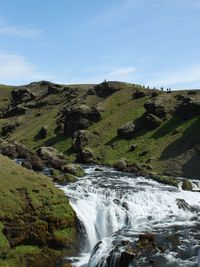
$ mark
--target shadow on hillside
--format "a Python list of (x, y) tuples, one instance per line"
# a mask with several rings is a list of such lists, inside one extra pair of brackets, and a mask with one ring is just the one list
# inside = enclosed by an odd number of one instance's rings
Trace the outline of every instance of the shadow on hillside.
[(198, 118), (189, 128), (185, 130), (185, 131), (181, 137), (170, 144), (165, 148), (160, 158), (162, 160), (166, 160), (174, 158), (182, 154), (191, 149), (192, 149), (196, 148), (194, 147), (200, 144), (199, 131), (200, 133), (200, 118)]
[(182, 168), (183, 176), (188, 178), (195, 179), (200, 179), (200, 163), (199, 165), (200, 159), (200, 151), (196, 151), (196, 155), (195, 153), (194, 156), (188, 161), (187, 162)]
[(66, 137), (64, 136), (54, 136), (50, 138), (44, 142), (44, 146), (53, 146), (58, 143), (66, 140)]
[(155, 132), (152, 136), (152, 138), (157, 139), (158, 139), (165, 136), (166, 135), (170, 133), (174, 133), (172, 132), (175, 131), (177, 127), (181, 125), (184, 121), (180, 120), (181, 119), (176, 116), (174, 116)]

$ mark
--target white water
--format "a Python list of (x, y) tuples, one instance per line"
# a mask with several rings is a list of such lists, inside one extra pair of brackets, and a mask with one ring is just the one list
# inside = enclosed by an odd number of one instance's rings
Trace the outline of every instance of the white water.
[[(140, 177), (135, 178), (131, 175), (117, 172), (110, 169), (104, 168), (102, 172), (95, 172), (94, 167), (86, 168), (86, 176), (78, 179), (76, 183), (60, 187), (69, 198), (72, 206), (85, 229), (87, 241), (79, 261), (74, 263), (74, 267), (83, 266), (95, 267), (102, 258), (108, 256), (113, 246), (113, 240), (121, 236), (123, 239), (132, 240), (134, 234), (143, 233), (147, 231), (154, 232), (166, 231), (173, 232), (173, 227), (178, 227), (182, 230), (185, 226), (186, 230), (183, 233), (181, 250), (187, 250), (188, 256), (185, 260), (177, 258), (177, 254), (169, 253), (166, 255), (167, 261), (173, 264), (168, 266), (193, 266), (194, 262), (197, 262), (197, 256), (200, 245), (199, 240), (195, 238), (197, 232), (199, 235), (200, 203), (200, 192), (190, 192), (157, 183), (157, 182)], [(188, 210), (180, 209), (177, 204), (177, 199), (184, 199), (186, 203), (192, 207), (192, 210)], [(88, 263), (92, 250), (99, 240), (103, 240), (97, 251), (91, 258), (89, 264)], [(195, 190), (200, 190), (198, 182), (194, 182)], [(190, 234), (190, 228), (195, 228), (195, 235)]]

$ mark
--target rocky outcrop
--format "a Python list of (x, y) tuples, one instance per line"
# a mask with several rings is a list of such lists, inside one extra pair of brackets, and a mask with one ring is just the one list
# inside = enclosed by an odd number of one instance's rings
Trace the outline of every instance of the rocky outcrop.
[(27, 102), (32, 100), (36, 97), (35, 96), (27, 87), (23, 87), (21, 88), (17, 88), (12, 91), (11, 96), (12, 94), (12, 99), (14, 104), (19, 104), (23, 102)]
[(182, 189), (186, 191), (192, 191), (193, 187), (191, 181), (190, 181), (186, 179), (184, 179), (182, 183)]
[(133, 121), (129, 121), (131, 122), (128, 122), (117, 129), (117, 134), (118, 138), (125, 139), (133, 137), (133, 136), (135, 132), (135, 125)]
[(200, 115), (200, 103), (199, 101), (195, 101), (193, 100), (189, 97), (184, 97), (182, 101), (177, 107), (175, 113), (183, 119), (188, 119), (198, 115)]
[(14, 123), (10, 124), (7, 124), (2, 126), (0, 132), (1, 136), (5, 137), (12, 133), (16, 130), (16, 128), (20, 126), (20, 124), (18, 123)]
[(164, 106), (159, 104), (154, 103), (156, 102), (151, 102), (149, 101), (144, 104), (144, 108), (146, 109), (147, 113), (153, 114), (154, 115), (158, 117), (159, 118), (165, 118), (166, 116), (166, 111)]
[(98, 108), (94, 107), (90, 107), (86, 105), (80, 105), (82, 106), (75, 107), (69, 108), (71, 109), (66, 109), (64, 113), (65, 118), (64, 125), (64, 134), (67, 136), (71, 136), (73, 135), (75, 131), (79, 130), (86, 129), (93, 123), (99, 121), (101, 118), (101, 112)]
[(146, 93), (144, 91), (137, 89), (139, 90), (136, 90), (133, 94), (132, 98), (135, 99), (137, 99), (142, 98), (146, 96)]
[(3, 117), (6, 118), (17, 116), (23, 115), (27, 113), (28, 109), (29, 108), (19, 105), (16, 106), (12, 108), (7, 109), (9, 110), (3, 112)]
[(73, 142), (72, 140), (74, 150), (79, 153), (84, 149), (84, 147), (88, 146), (91, 140), (93, 140), (95, 136), (94, 134), (86, 130), (79, 130), (75, 132), (73, 138)]
[(87, 164), (91, 163), (94, 163), (96, 160), (94, 153), (91, 148), (90, 148), (87, 147), (83, 149), (78, 155), (78, 161), (81, 161), (79, 162)]
[(38, 156), (43, 160), (45, 164), (51, 167), (56, 169), (61, 170), (63, 166), (67, 163), (67, 159), (65, 155), (60, 153), (55, 149), (51, 147), (42, 147), (37, 150), (37, 152)]
[(95, 86), (94, 89), (95, 94), (100, 97), (104, 98), (109, 96), (115, 92), (119, 90), (119, 88), (118, 88), (113, 84), (115, 83), (108, 82), (104, 82), (100, 84)]

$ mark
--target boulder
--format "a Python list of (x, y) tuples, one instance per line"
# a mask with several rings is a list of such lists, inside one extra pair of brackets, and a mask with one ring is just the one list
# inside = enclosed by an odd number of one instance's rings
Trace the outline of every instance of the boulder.
[(90, 107), (86, 105), (80, 105), (82, 106), (75, 107), (65, 110), (64, 115), (65, 116), (64, 123), (64, 134), (67, 136), (71, 136), (73, 135), (75, 131), (79, 130), (86, 129), (94, 122), (96, 122), (100, 120), (101, 118), (101, 112), (98, 108), (94, 107)]
[(188, 210), (192, 209), (191, 208), (191, 206), (183, 199), (178, 199), (180, 198), (176, 199), (176, 203), (179, 209)]
[(144, 106), (144, 108), (148, 111), (146, 112), (154, 115), (158, 117), (159, 118), (165, 118), (166, 116), (166, 111), (164, 106), (154, 103), (156, 102), (151, 102), (149, 101), (145, 103)]
[(136, 147), (137, 149), (137, 144), (131, 144), (129, 150), (131, 152), (135, 151)]
[(16, 158), (18, 155), (18, 151), (17, 153), (15, 144), (9, 143), (6, 141), (4, 141), (0, 143), (0, 154), (7, 156), (10, 158)]
[(30, 162), (28, 161), (23, 161), (22, 164), (22, 166), (26, 168), (31, 170), (32, 168), (32, 166)]
[(90, 163), (94, 163), (95, 161), (95, 157), (93, 152), (92, 149), (88, 148), (84, 148), (80, 153), (79, 155), (79, 159), (81, 163), (86, 163), (86, 164)]
[(188, 98), (184, 98), (181, 103), (177, 106), (175, 113), (183, 119), (188, 119), (193, 117), (196, 116), (200, 115), (200, 101), (194, 101), (190, 98), (186, 97)]
[(39, 131), (37, 136), (39, 137), (37, 138), (43, 139), (47, 137), (48, 133), (48, 127), (47, 126), (43, 126)]
[(37, 150), (37, 153), (42, 160), (51, 167), (57, 169), (61, 170), (63, 166), (66, 165), (67, 161), (67, 159), (65, 155), (64, 154), (60, 154), (57, 150), (52, 147), (42, 147)]
[(127, 159), (123, 158), (119, 160), (118, 161), (114, 166), (118, 171), (125, 171), (127, 167), (128, 164)]
[(24, 102), (30, 101), (35, 98), (35, 95), (30, 91), (31, 90), (25, 87), (21, 87), (23, 88), (17, 88), (12, 91), (11, 96), (12, 94), (12, 99), (15, 104), (18, 104)]
[(74, 134), (72, 144), (73, 142), (73, 148), (74, 148), (76, 152), (81, 152), (85, 146), (89, 145), (90, 141), (94, 138), (94, 134), (86, 130), (77, 130)]
[(125, 139), (130, 138), (134, 135), (135, 131), (135, 125), (133, 121), (131, 121), (123, 125), (117, 129), (117, 136), (122, 139)]
[(33, 170), (36, 171), (42, 171), (44, 166), (44, 163), (41, 159), (37, 154), (34, 154), (30, 156), (29, 161), (30, 165), (31, 165)]
[(56, 128), (55, 131), (56, 134), (59, 135), (63, 135), (64, 133), (64, 123), (59, 123)]
[(3, 113), (3, 117), (6, 118), (17, 116), (23, 115), (27, 113), (28, 109), (27, 107), (24, 107), (20, 105), (17, 106), (13, 108), (9, 109)]
[(146, 126), (150, 129), (152, 130), (157, 128), (161, 125), (162, 121), (161, 119), (156, 116), (152, 114), (147, 114), (144, 118)]
[(7, 124), (1, 127), (1, 136), (5, 137), (12, 133), (16, 130), (17, 126), (17, 124)]
[(113, 83), (109, 82), (104, 82), (100, 84), (95, 86), (94, 88), (94, 92), (95, 92), (97, 96), (104, 98), (108, 97), (109, 96), (115, 92), (119, 90), (120, 89), (115, 86), (114, 85)]
[(67, 174), (68, 173), (78, 177), (80, 177), (84, 176), (84, 170), (79, 166), (81, 165), (73, 164), (72, 163), (70, 164), (64, 165), (62, 169), (65, 174)]
[(144, 91), (137, 89), (139, 90), (136, 90), (133, 94), (132, 98), (135, 99), (137, 99), (142, 98), (146, 96), (146, 93)]

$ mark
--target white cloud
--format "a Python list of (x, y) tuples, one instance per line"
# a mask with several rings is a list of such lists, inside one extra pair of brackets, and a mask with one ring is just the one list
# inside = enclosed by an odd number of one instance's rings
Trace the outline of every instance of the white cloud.
[(200, 87), (200, 65), (194, 65), (192, 66), (187, 67), (184, 69), (178, 70), (171, 72), (162, 73), (158, 73), (153, 75), (154, 76), (149, 82), (148, 80), (148, 84), (154, 86), (164, 86), (179, 87), (196, 84), (196, 86)]
[(2, 20), (0, 20), (0, 33), (5, 34), (15, 35), (20, 37), (29, 38), (35, 38), (39, 36), (42, 32), (41, 30), (33, 28), (29, 28), (22, 26), (17, 26), (9, 25)]
[(27, 81), (32, 81), (42, 79), (42, 74), (40, 74), (36, 67), (32, 64), (24, 57), (20, 55), (9, 53), (6, 51), (1, 51), (0, 49), (0, 63), (1, 61), (0, 68), (0, 83), (11, 84), (16, 84), (23, 83)]

